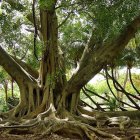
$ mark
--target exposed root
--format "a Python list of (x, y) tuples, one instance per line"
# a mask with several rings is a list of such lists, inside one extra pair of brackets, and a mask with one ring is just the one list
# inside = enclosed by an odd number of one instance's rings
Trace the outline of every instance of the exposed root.
[(45, 136), (50, 134), (52, 133), (56, 133), (73, 138), (77, 137), (84, 138), (91, 140), (95, 140), (98, 139), (96, 140), (100, 139), (97, 137), (101, 137), (110, 138), (116, 140), (117, 140), (121, 139), (111, 134), (106, 133), (101, 131), (97, 129), (92, 127), (92, 126), (82, 123), (81, 123), (77, 121), (69, 121), (62, 119), (61, 120), (57, 119), (51, 119), (47, 118), (45, 121), (46, 127), (47, 128), (46, 131), (42, 134), (41, 138), (45, 137)]
[(6, 112), (0, 112), (0, 121), (2, 121), (2, 120), (10, 118), (10, 115), (13, 113), (14, 109), (11, 110)]
[(109, 123), (108, 125), (111, 126), (119, 126), (120, 130), (124, 130), (126, 126), (127, 128), (130, 124), (130, 118), (126, 116), (121, 116), (119, 117), (113, 117), (108, 119)]
[(39, 124), (40, 122), (41, 124), (43, 120), (44, 122), (45, 117), (50, 117), (48, 118), (56, 116), (55, 115), (55, 110), (53, 106), (51, 104), (48, 110), (44, 112), (39, 114), (35, 119), (28, 120), (24, 119), (20, 120), (21, 124), (19, 126), (19, 123), (14, 121), (8, 120), (1, 121), (1, 125), (2, 124), (0, 127), (1, 128), (27, 128), (35, 126)]
[(26, 103), (25, 105), (20, 103), (21, 104), (19, 104), (12, 110), (11, 114), (11, 118), (13, 119), (17, 118), (15, 119), (20, 118), (23, 117), (21, 116), (27, 115), (28, 110), (28, 106), (27, 108)]
[[(112, 134), (107, 133), (98, 129), (92, 126), (96, 126), (98, 121), (102, 119), (98, 117), (97, 119), (97, 116), (93, 117), (90, 116), (90, 118), (88, 115), (80, 114), (80, 116), (73, 115), (69, 112), (65, 110), (61, 110), (61, 114), (56, 112), (56, 111), (53, 105), (50, 105), (49, 109), (48, 110), (44, 112), (39, 114), (36, 118), (30, 120), (24, 119), (23, 119), (18, 122), (13, 121), (9, 121), (9, 123), (7, 123), (5, 122), (9, 120), (1, 121), (0, 129), (6, 129), (10, 130), (10, 134), (11, 133), (15, 131), (11, 131), (16, 129), (17, 134), (18, 133), (22, 133), (22, 131), (23, 129), (25, 133), (27, 129), (28, 130), (31, 132), (40, 134), (43, 133), (40, 138), (42, 138), (46, 136), (46, 135), (50, 135), (52, 133), (56, 133), (63, 136), (73, 138), (78, 138), (90, 140), (98, 140), (101, 138), (105, 139), (108, 138), (114, 140), (118, 140), (122, 139), (116, 136)], [(122, 130), (124, 129), (124, 127), (130, 123), (130, 119), (131, 118), (123, 116), (125, 117), (117, 117), (116, 121)], [(115, 118), (113, 119), (114, 118), (111, 119), (105, 116), (105, 122), (108, 121), (108, 125), (110, 122), (110, 124), (115, 122)], [(20, 132), (17, 131), (19, 130)]]
[[(15, 128), (18, 134), (18, 130), (21, 131), (21, 129), (27, 129), (31, 131), (34, 130), (34, 133), (38, 132), (39, 133), (43, 133), (41, 137), (43, 137), (52, 133), (56, 133), (62, 135), (73, 138), (80, 138), (82, 139), (83, 137), (90, 140), (98, 140), (98, 136), (103, 137), (109, 137), (109, 138), (118, 140), (120, 138), (115, 137), (114, 135), (108, 134), (99, 130), (79, 121), (72, 121), (68, 119), (70, 118), (65, 119), (61, 119), (57, 118), (53, 115), (50, 115), (48, 116), (48, 111), (42, 114), (39, 114), (37, 118), (30, 120), (27, 121), (27, 120), (23, 123), (19, 125), (19, 124), (14, 125), (8, 124), (0, 127), (2, 129), (10, 129), (10, 133), (14, 132), (12, 130), (14, 129), (15, 131)], [(48, 117), (47, 117), (45, 116), (47, 115)], [(34, 129), (31, 128), (34, 127)]]
[(0, 128), (6, 126), (19, 125), (20, 125), (20, 123), (15, 121), (9, 120), (2, 120), (4, 121), (0, 121)]
[(79, 116), (74, 115), (74, 119), (83, 123), (88, 124), (94, 126), (98, 125), (97, 124), (97, 119), (96, 121), (95, 117), (92, 117), (87, 115), (81, 114), (83, 115)]

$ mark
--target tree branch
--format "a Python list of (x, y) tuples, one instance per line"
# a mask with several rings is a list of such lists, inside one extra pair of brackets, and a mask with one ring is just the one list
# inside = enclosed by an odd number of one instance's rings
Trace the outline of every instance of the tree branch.
[(39, 75), (38, 71), (37, 71), (23, 61), (22, 61), (19, 59), (13, 56), (11, 56), (20, 66), (26, 70), (26, 72), (27, 72), (33, 77), (36, 79), (37, 79)]
[(63, 20), (61, 24), (57, 26), (59, 27), (56, 28), (60, 28), (64, 23), (65, 25), (65, 23), (73, 12), (73, 9), (72, 11), (68, 13), (67, 17)]
[[(89, 50), (88, 49), (90, 48), (89, 46), (87, 47), (87, 51), (85, 51), (85, 53), (82, 58), (82, 62), (81, 60), (80, 65), (79, 69), (76, 74), (72, 76), (70, 80), (69, 80), (65, 90), (67, 91), (67, 94), (71, 94), (76, 92), (80, 89), (91, 79), (98, 73), (101, 71), (104, 66), (105, 65), (111, 63), (116, 56), (123, 50), (129, 41), (135, 34), (140, 27), (140, 15), (139, 15), (128, 25), (125, 28), (117, 38), (116, 38), (112, 41), (111, 42), (102, 44), (101, 48), (97, 46), (93, 51)], [(91, 44), (88, 44), (91, 46), (95, 46), (94, 38), (92, 39), (91, 37)], [(88, 56), (90, 55), (91, 57), (89, 58)], [(98, 45), (100, 45), (99, 43)], [(92, 43), (93, 42), (93, 45)]]
[(140, 97), (140, 92), (138, 90), (135, 86), (132, 79), (131, 70), (132, 69), (128, 68), (128, 71), (130, 82), (133, 88)]
[(133, 108), (137, 108), (136, 107), (129, 104), (118, 99), (117, 96), (116, 96), (111, 88), (109, 81), (108, 77), (109, 79), (109, 75), (106, 67), (105, 69), (106, 75), (106, 79), (107, 85), (114, 98), (119, 102)]
[(0, 45), (0, 65), (3, 66), (3, 67), (10, 76), (19, 84), (20, 84), (19, 82), (20, 80), (20, 82), (25, 80), (26, 81), (30, 82), (32, 81), (36, 82), (36, 80), (25, 71), (12, 57), (4, 51), (4, 50)]
[(93, 104), (95, 104), (98, 110), (104, 111), (104, 110), (103, 107), (102, 109), (100, 105), (91, 98), (91, 95), (90, 97), (82, 87), (82, 89), (83, 93), (90, 99)]

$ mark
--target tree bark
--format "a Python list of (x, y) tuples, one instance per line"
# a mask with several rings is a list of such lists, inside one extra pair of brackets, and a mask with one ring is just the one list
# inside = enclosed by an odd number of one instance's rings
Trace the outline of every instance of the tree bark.
[(28, 114), (34, 110), (36, 109), (34, 108), (40, 105), (38, 103), (42, 102), (41, 101), (41, 99), (36, 97), (40, 96), (40, 87), (38, 85), (37, 81), (18, 64), (11, 56), (6, 53), (2, 47), (0, 47), (0, 63), (7, 72), (17, 83), (19, 87), (20, 91), (20, 100), (19, 104), (13, 111), (10, 115), (12, 117), (20, 117)]
[(14, 81), (15, 80), (18, 84), (21, 79), (29, 82), (35, 81), (33, 82), (37, 81), (25, 71), (12, 57), (6, 53), (2, 47), (0, 45), (0, 58), (1, 62), (0, 60), (0, 65), (3, 66), (3, 67), (10, 76), (13, 77)]

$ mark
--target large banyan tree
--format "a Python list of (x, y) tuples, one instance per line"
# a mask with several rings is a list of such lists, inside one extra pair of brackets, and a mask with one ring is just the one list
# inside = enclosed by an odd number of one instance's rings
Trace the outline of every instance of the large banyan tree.
[[(90, 125), (95, 124), (95, 119), (91, 116), (86, 117), (88, 112), (80, 107), (80, 91), (87, 83), (93, 77), (104, 68), (108, 65), (110, 65), (117, 56), (125, 47), (130, 40), (134, 37), (136, 32), (140, 29), (140, 12), (139, 7), (140, 5), (139, 0), (130, 1), (132, 0), (125, 1), (121, 0), (116, 1), (108, 0), (100, 0), (102, 1), (94, 0), (77, 0), (73, 1), (53, 0), (41, 0), (37, 1), (33, 0), (33, 14), (26, 16), (33, 24), (35, 28), (34, 47), (36, 47), (36, 35), (43, 43), (42, 55), (39, 59), (40, 66), (38, 71), (36, 71), (24, 62), (10, 55), (4, 50), (4, 46), (0, 46), (0, 64), (13, 79), (15, 80), (19, 87), (20, 91), (20, 102), (15, 108), (1, 115), (3, 117), (10, 121), (14, 126), (3, 126), (8, 128), (21, 127), (28, 128), (36, 127), (35, 131), (39, 132), (39, 130), (45, 133), (43, 135), (53, 132), (62, 132), (70, 136), (74, 136), (84, 137), (92, 140), (96, 137), (95, 133), (113, 138), (115, 136), (99, 131)], [(79, 6), (79, 10), (89, 16), (94, 21), (90, 38), (85, 46), (80, 59), (78, 69), (68, 81), (66, 77), (66, 67), (64, 62), (65, 60), (64, 56), (61, 51), (61, 47), (58, 43), (58, 36), (62, 30), (58, 31), (66, 22), (66, 21), (74, 11), (67, 13), (68, 15), (62, 23), (63, 24), (58, 24), (58, 14), (66, 11), (62, 8), (70, 8), (76, 5)], [(4, 0), (8, 3), (15, 9), (24, 11), (24, 6), (21, 1), (8, 0)], [(102, 14), (110, 14), (114, 15), (106, 20)], [(40, 13), (35, 15), (37, 7)], [(18, 120), (19, 124), (15, 124), (13, 120)], [(102, 12), (104, 6), (106, 11)], [(58, 8), (61, 10), (57, 13)], [(108, 25), (104, 25), (109, 21)], [(103, 33), (99, 30), (104, 30)], [(30, 119), (29, 122), (25, 120)], [(116, 13), (116, 17), (112, 17), (115, 15)], [(105, 27), (109, 25), (110, 27)]]

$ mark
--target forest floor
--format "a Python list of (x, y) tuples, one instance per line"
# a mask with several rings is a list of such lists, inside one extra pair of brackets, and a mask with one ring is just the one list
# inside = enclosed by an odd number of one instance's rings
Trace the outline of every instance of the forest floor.
[[(40, 139), (40, 136), (42, 135), (37, 134), (33, 134), (29, 133), (26, 131), (16, 132), (16, 130), (12, 130), (8, 135), (7, 131), (3, 130), (1, 130), (0, 133), (0, 140), (88, 140), (84, 138), (83, 139), (73, 138), (69, 138), (63, 137), (59, 135), (55, 134), (52, 134), (43, 138)], [(120, 131), (118, 127), (103, 127), (99, 129), (101, 130), (108, 133), (113, 134), (116, 136), (123, 138), (120, 140), (140, 140), (140, 127), (136, 128), (132, 127), (127, 129), (123, 131)], [(103, 138), (99, 137), (99, 140), (112, 140), (108, 138)]]
[(10, 135), (4, 134), (6, 135), (3, 134), (1, 135), (0, 136), (0, 140), (78, 140), (79, 139), (75, 139), (65, 138), (56, 134), (53, 134), (49, 136), (45, 137), (41, 139), (38, 137), (40, 136), (37, 136), (29, 134), (25, 135), (27, 134), (22, 135), (18, 135), (8, 134)]

